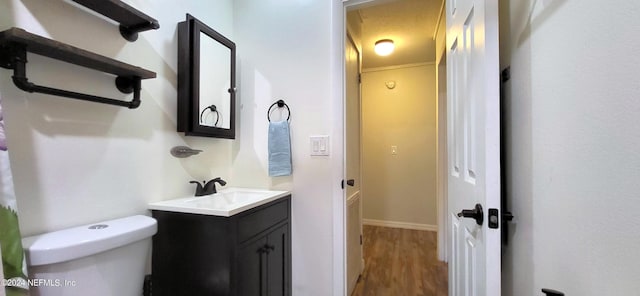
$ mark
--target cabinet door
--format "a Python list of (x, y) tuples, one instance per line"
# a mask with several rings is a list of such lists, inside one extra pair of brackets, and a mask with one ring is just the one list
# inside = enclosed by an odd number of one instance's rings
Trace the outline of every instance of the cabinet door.
[(238, 296), (261, 296), (266, 295), (266, 280), (263, 279), (266, 277), (267, 269), (265, 256), (267, 256), (265, 247), (267, 243), (266, 237), (262, 238), (246, 244), (239, 249), (238, 254)]
[(284, 225), (267, 234), (267, 242), (268, 252), (266, 257), (267, 263), (267, 271), (266, 276), (268, 296), (287, 296), (291, 295), (290, 288), (290, 265), (291, 256), (290, 245), (289, 223)]

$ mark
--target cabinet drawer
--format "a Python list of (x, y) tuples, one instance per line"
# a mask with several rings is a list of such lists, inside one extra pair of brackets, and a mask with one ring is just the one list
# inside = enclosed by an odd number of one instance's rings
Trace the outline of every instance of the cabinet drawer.
[(267, 229), (284, 220), (289, 218), (289, 198), (285, 197), (280, 201), (272, 205), (254, 212), (245, 216), (238, 218), (238, 241), (242, 242)]

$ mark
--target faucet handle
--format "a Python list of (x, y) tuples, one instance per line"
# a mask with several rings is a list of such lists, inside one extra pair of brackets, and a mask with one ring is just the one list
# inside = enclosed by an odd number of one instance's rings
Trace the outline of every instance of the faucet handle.
[(546, 294), (544, 295), (551, 296), (563, 296), (566, 295), (562, 292), (561, 292), (554, 290), (546, 288), (544, 288), (543, 287), (542, 292)]
[(196, 184), (197, 185), (196, 187), (195, 196), (200, 196), (205, 195), (204, 188), (204, 183), (205, 182), (201, 183), (197, 181), (193, 180), (188, 183)]

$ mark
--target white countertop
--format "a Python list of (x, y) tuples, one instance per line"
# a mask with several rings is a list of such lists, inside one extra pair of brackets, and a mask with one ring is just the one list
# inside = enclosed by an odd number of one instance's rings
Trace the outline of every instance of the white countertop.
[(202, 196), (181, 198), (147, 204), (150, 210), (155, 210), (199, 214), (228, 217), (244, 211), (248, 210), (289, 195), (290, 191), (278, 191), (254, 189), (242, 188), (226, 188), (218, 191), (216, 194)]

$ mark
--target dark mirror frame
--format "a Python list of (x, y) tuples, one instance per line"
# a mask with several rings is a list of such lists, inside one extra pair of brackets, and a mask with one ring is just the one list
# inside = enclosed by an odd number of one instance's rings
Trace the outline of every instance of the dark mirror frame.
[[(178, 24), (178, 100), (177, 104), (178, 112), (178, 119), (177, 128), (178, 132), (183, 132), (188, 136), (198, 136), (235, 139), (236, 64), (236, 44), (197, 19), (188, 13), (185, 21)], [(230, 107), (229, 114), (223, 116), (229, 116), (230, 120), (230, 128), (226, 129), (222, 128), (202, 125), (200, 123), (200, 99), (199, 95), (200, 67), (200, 40), (201, 32), (212, 38), (230, 50), (230, 60), (231, 66), (229, 95), (230, 103)]]

